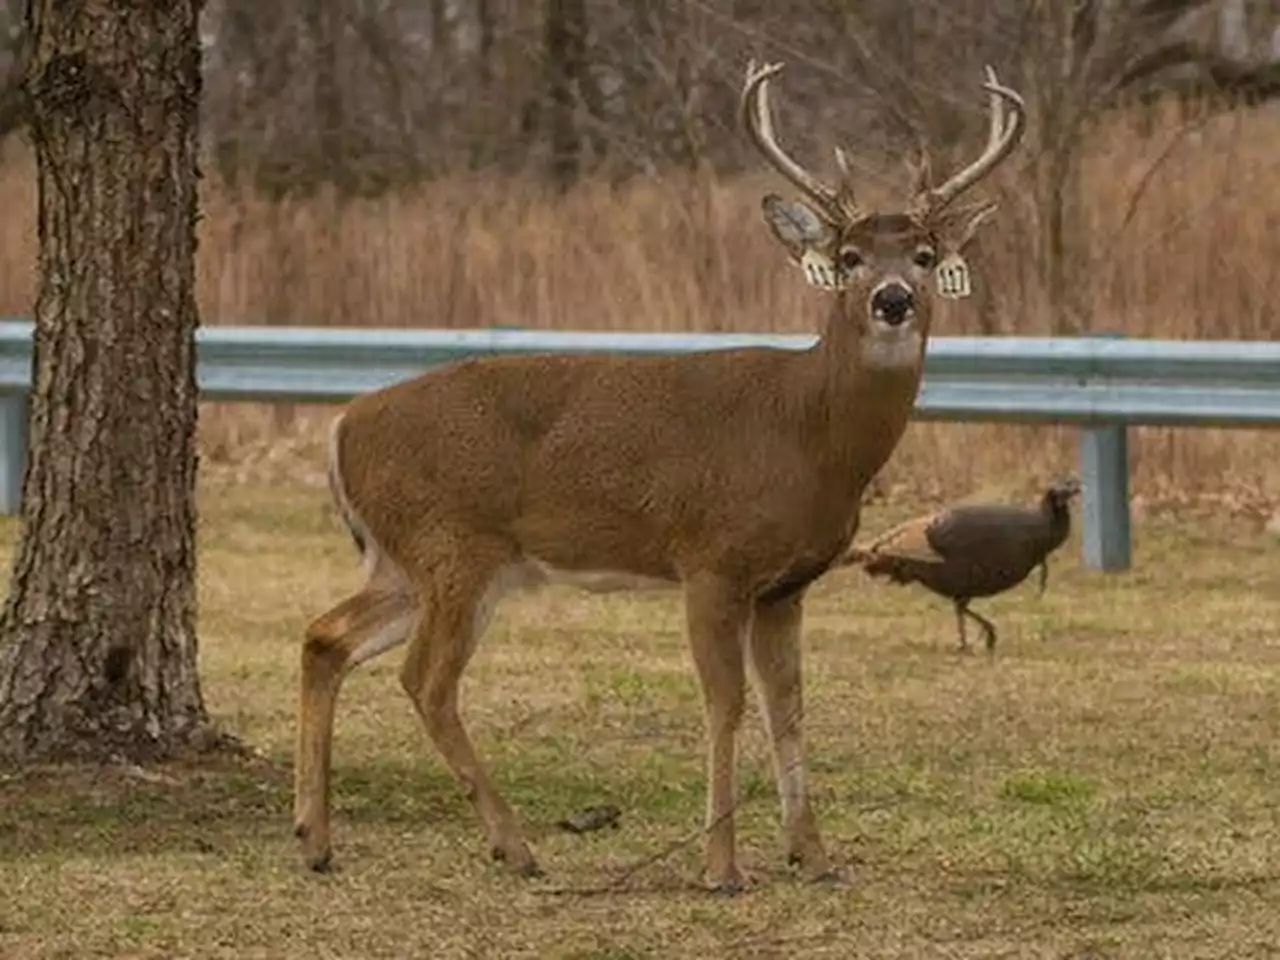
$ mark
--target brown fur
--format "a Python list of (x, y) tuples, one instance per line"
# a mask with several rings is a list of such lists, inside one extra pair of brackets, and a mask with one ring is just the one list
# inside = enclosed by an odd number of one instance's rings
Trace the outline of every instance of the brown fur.
[[(735, 736), (744, 706), (745, 664), (750, 662), (774, 748), (788, 855), (814, 877), (831, 871), (808, 798), (801, 740), (800, 631), (804, 590), (844, 552), (857, 530), (861, 494), (901, 439), (917, 393), (930, 320), (929, 269), (915, 262), (921, 247), (956, 246), (973, 216), (838, 215), (822, 210), (823, 228), (798, 235), (771, 216), (765, 218), (794, 256), (809, 246), (832, 256), (856, 247), (863, 260), (842, 291), (826, 295), (828, 319), (817, 345), (805, 351), (739, 349), (672, 356), (550, 356), (467, 360), (356, 399), (334, 430), (331, 469), (335, 498), (365, 556), (371, 584), (313, 623), (304, 646), (295, 803), (305, 858), (317, 870), (329, 865), (329, 763), (334, 704), (342, 676), (360, 662), (409, 640), (402, 681), (437, 748), (477, 810), (493, 853), (524, 874), (539, 870), (513, 814), (491, 783), (458, 716), (458, 682), (497, 599), (514, 586), (564, 579), (594, 588), (665, 586), (684, 590), (691, 650), (706, 700), (708, 732), (707, 872), (712, 886), (729, 891), (741, 886), (733, 839)], [(884, 278), (894, 278), (917, 291), (914, 317), (894, 330), (872, 316), (868, 297)], [(777, 201), (792, 216), (814, 212)]]

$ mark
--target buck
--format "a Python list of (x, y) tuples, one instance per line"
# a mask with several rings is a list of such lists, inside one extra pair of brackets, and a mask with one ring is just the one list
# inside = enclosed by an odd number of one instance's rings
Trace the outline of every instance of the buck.
[(840, 176), (833, 188), (784, 153), (774, 134), (767, 84), (784, 66), (749, 64), (741, 98), (741, 115), (753, 144), (804, 199), (763, 198), (763, 218), (790, 258), (826, 294), (826, 324), (815, 344), (806, 350), (744, 348), (661, 356), (563, 355), (479, 358), (458, 362), (355, 399), (333, 423), (328, 474), (337, 508), (362, 554), (367, 580), (363, 588), (309, 624), (302, 649), (295, 792), (296, 831), (306, 864), (320, 872), (331, 865), (330, 770), (335, 704), (343, 678), (357, 666), (408, 641), (400, 678), (437, 750), (479, 815), (492, 856), (524, 876), (541, 872), (510, 806), (496, 790), (459, 717), (459, 682), (499, 598), (514, 588), (564, 581), (595, 590), (665, 586), (683, 591), (688, 641), (704, 698), (707, 739), (706, 881), (715, 891), (734, 892), (743, 884), (735, 853), (735, 737), (744, 709), (748, 665), (771, 742), (786, 855), (810, 879), (838, 876), (822, 840), (808, 793), (802, 737), (801, 624), (805, 590), (837, 560), (855, 536), (863, 490), (889, 457), (904, 432), (920, 383), (935, 284), (943, 296), (968, 293), (962, 251), (994, 205), (951, 206), (1011, 153), (1023, 129), (1023, 101), (987, 68), (991, 134), (978, 160), (935, 187), (925, 158), (916, 166), (912, 201), (898, 212), (873, 212), (856, 203), (848, 156), (836, 150)]

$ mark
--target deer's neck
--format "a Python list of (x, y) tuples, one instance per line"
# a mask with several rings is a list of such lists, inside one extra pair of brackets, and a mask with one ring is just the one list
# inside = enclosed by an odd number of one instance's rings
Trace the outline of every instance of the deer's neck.
[(843, 295), (838, 295), (822, 337), (812, 352), (812, 376), (809, 391), (811, 415), (822, 434), (834, 470), (860, 491), (886, 462), (902, 436), (912, 412), (922, 376), (925, 335), (904, 335), (899, 341), (874, 338), (867, 331), (862, 302), (852, 303)]

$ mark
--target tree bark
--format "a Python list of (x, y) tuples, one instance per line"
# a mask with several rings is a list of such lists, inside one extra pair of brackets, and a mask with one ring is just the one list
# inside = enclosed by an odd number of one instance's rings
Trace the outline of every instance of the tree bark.
[(582, 0), (548, 0), (545, 16), (544, 50), (546, 61), (551, 155), (550, 170), (552, 180), (561, 189), (566, 189), (577, 181), (581, 167), (581, 145), (576, 117), (577, 84), (582, 74), (585, 42), (585, 13)]
[(197, 395), (194, 374), (197, 127), (201, 56), (197, 25), (202, 0), (100, 1), (31, 0), (27, 8), (31, 50), (25, 78), (38, 172), (39, 255), (29, 462), (24, 480), (21, 539), (0, 627), (0, 756), (15, 762), (54, 759), (155, 759), (208, 740), (209, 726), (198, 679), (195, 625), (195, 495)]
[(312, 100), (313, 104), (313, 123), (317, 129), (316, 152), (310, 159), (306, 173), (312, 188), (328, 182), (335, 187), (340, 199), (350, 197), (357, 188), (357, 176), (353, 166), (353, 156), (352, 131), (347, 121), (347, 112), (339, 76), (338, 37), (346, 25), (341, 21), (342, 9), (332, 0), (309, 0), (304, 9), (304, 17), (313, 50)]

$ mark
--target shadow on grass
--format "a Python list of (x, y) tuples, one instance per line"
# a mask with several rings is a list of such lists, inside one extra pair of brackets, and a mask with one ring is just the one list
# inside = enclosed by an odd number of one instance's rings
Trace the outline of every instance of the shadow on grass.
[(258, 833), (286, 826), (289, 797), (288, 779), (279, 769), (262, 762), (220, 759), (197, 764), (176, 763), (143, 770), (137, 768), (74, 766), (46, 767), (9, 775), (0, 784), (0, 860), (65, 853), (90, 857), (106, 854), (181, 852), (211, 852), (219, 838), (232, 834)]
[[(83, 856), (185, 852), (204, 853), (248, 842), (278, 842), (290, 838), (292, 822), (292, 774), (287, 762), (220, 760), (169, 764), (151, 768), (59, 766), (6, 775), (0, 782), (0, 860), (67, 854)], [(518, 811), (532, 840), (558, 829), (555, 822), (584, 807), (605, 802), (621, 806), (625, 819), (696, 826), (701, 816), (703, 785), (701, 770), (677, 771), (656, 755), (653, 762), (602, 773), (556, 760), (545, 751), (533, 751), (522, 758), (494, 762), (493, 773), (499, 789)], [(420, 763), (380, 762), (340, 766), (334, 772), (331, 800), (334, 825), (368, 825), (440, 830), (461, 834), (480, 830), (476, 816), (450, 776), (428, 755)], [(752, 777), (743, 782), (744, 799), (766, 797), (773, 788), (764, 779)]]

